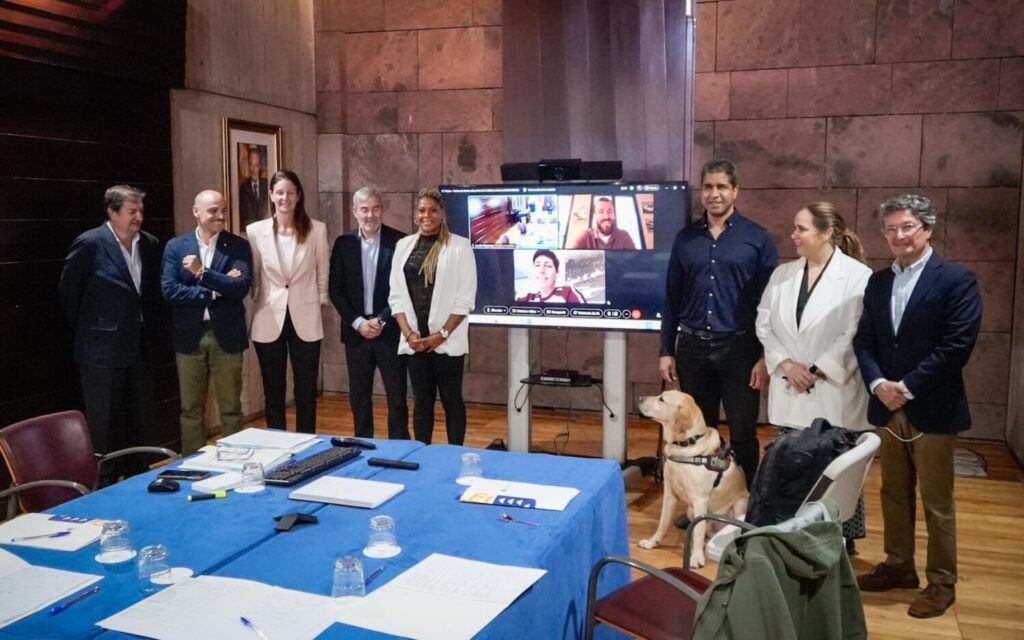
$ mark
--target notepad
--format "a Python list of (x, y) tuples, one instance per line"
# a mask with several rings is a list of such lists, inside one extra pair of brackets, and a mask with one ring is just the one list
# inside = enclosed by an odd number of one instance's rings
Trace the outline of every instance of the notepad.
[(290, 499), (358, 507), (363, 508), (376, 508), (405, 489), (403, 484), (349, 478), (337, 476), (324, 476), (305, 486), (295, 490), (288, 495)]
[[(27, 513), (0, 525), (0, 544), (31, 547), (45, 549), (65, 551), (77, 551), (99, 539), (103, 521), (86, 518), (72, 518), (41, 513)], [(69, 533), (56, 537), (35, 537), (67, 531)]]
[(0, 550), (0, 628), (17, 621), (65, 598), (87, 586), (100, 580), (101, 576), (68, 571), (32, 565), (6, 551)]

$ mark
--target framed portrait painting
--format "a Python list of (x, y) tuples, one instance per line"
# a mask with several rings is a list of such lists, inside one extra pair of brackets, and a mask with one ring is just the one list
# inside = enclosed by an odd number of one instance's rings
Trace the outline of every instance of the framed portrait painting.
[(223, 121), (223, 186), (231, 213), (229, 231), (243, 235), (246, 225), (270, 216), (269, 179), (282, 165), (281, 148), (281, 127), (277, 126), (226, 118)]

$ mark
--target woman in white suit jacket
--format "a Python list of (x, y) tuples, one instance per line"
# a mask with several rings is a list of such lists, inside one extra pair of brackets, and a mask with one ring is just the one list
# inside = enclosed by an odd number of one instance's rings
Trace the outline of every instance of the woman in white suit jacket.
[[(765, 362), (770, 375), (768, 405), (768, 421), (782, 430), (807, 428), (817, 417), (826, 418), (831, 424), (857, 431), (872, 429), (867, 420), (867, 395), (851, 344), (863, 309), (863, 294), (872, 270), (864, 264), (864, 255), (859, 239), (850, 231), (834, 206), (825, 201), (808, 205), (796, 214), (791, 238), (800, 258), (775, 268), (759, 304), (755, 330), (765, 349)], [(843, 527), (852, 553), (853, 539), (864, 537), (863, 508), (861, 504), (856, 513)]]
[(271, 218), (252, 223), (245, 228), (254, 260), (252, 296), (257, 302), (250, 332), (260, 365), (264, 388), (266, 420), (268, 428), (286, 429), (285, 406), (287, 361), (290, 355), (293, 369), (297, 431), (307, 433), (316, 433), (316, 402), (321, 340), (324, 335), (320, 306), (328, 302), (329, 252), (326, 227), (322, 222), (309, 218), (304, 209), (304, 193), (298, 175), (282, 169), (269, 180), (270, 198), (274, 212)]
[(474, 309), (477, 285), (475, 260), (469, 239), (450, 233), (446, 224), (442, 195), (435, 189), (423, 189), (417, 194), (415, 220), (419, 232), (399, 240), (396, 246), (390, 277), (389, 306), (403, 336), (398, 347), (399, 354), (408, 359), (408, 370), (414, 397), (413, 425), (415, 438), (429, 445), (432, 441), (435, 399), (439, 394), (445, 413), (448, 444), (463, 445), (466, 427), (466, 414), (462, 391), (464, 358), (469, 348), (467, 315)]

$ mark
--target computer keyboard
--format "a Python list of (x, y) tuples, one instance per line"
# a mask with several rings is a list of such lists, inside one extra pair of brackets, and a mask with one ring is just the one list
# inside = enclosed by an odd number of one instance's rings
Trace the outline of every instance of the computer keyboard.
[(266, 484), (290, 486), (335, 467), (358, 456), (361, 450), (351, 447), (333, 447), (290, 464), (285, 464), (265, 474)]

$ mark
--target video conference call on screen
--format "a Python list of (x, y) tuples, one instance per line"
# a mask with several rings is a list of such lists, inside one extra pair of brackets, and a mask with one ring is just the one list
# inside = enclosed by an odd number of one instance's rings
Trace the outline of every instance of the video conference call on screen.
[(478, 284), (476, 308), (469, 318), (473, 324), (659, 331), (667, 263), (675, 236), (690, 217), (690, 192), (686, 182), (651, 183), (494, 185), (488, 186), (441, 186), (451, 232), (471, 238), (477, 266)]

